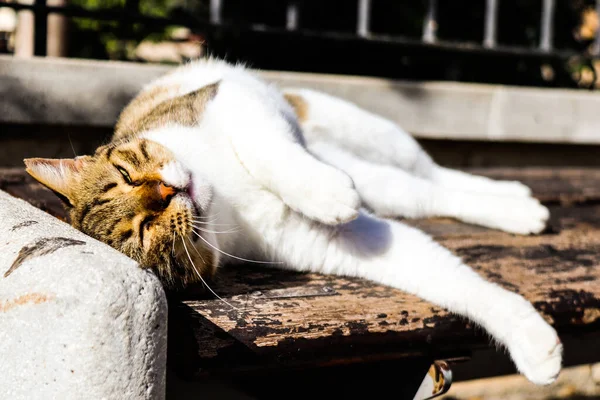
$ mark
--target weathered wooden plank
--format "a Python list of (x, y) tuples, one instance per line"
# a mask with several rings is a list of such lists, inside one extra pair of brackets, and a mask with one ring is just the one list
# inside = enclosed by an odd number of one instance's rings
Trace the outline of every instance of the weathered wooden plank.
[[(425, 355), (434, 345), (438, 352), (449, 349), (452, 342), (455, 351), (460, 353), (460, 345), (464, 347), (474, 337), (467, 323), (443, 310), (417, 298), (394, 289), (358, 279), (344, 278), (314, 274), (304, 274), (245, 266), (238, 268), (224, 269), (211, 287), (239, 310), (234, 310), (226, 304), (212, 300), (187, 300), (183, 303), (265, 359), (294, 364), (330, 365), (342, 362), (363, 361)], [(319, 295), (288, 297), (285, 292), (297, 292), (298, 288), (323, 293)], [(282, 297), (273, 296), (273, 291), (277, 291)]]
[[(302, 275), (247, 266), (240, 269), (223, 271), (213, 288), (243, 311), (236, 311), (215, 300), (187, 301), (187, 305), (262, 356), (296, 364), (306, 362), (327, 364), (333, 362), (350, 361), (357, 353), (362, 360), (371, 357), (402, 357), (430, 352), (440, 353), (448, 349), (457, 352), (485, 342), (485, 337), (476, 334), (468, 323), (415, 297), (396, 290), (356, 279), (328, 277), (314, 274)], [(568, 206), (552, 205), (550, 227), (544, 235), (522, 237), (459, 223), (446, 219), (433, 219), (407, 222), (420, 227), (461, 256), (486, 278), (525, 296), (562, 332), (585, 326), (599, 326), (600, 315), (600, 207), (596, 205), (599, 174), (594, 170), (564, 170), (552, 171), (534, 169), (525, 171), (504, 169), (483, 172), (487, 175), (507, 179), (517, 179), (527, 182), (539, 196), (552, 203), (568, 204), (587, 201), (592, 205)], [(319, 295), (294, 298), (269, 299), (271, 291), (298, 288), (333, 293), (334, 297)]]
[[(250, 345), (260, 348), (275, 346), (290, 340), (373, 333), (406, 332), (412, 333), (436, 327), (435, 335), (440, 335), (444, 324), (453, 324), (452, 318), (444, 311), (414, 297), (393, 289), (357, 279), (331, 277), (314, 274), (296, 274), (248, 266), (222, 272), (214, 287), (241, 311), (232, 310), (229, 306), (214, 300), (192, 301), (185, 302), (218, 326)], [(449, 235), (435, 228), (436, 221), (432, 220), (422, 227), (449, 248), (453, 250), (489, 280), (522, 294), (535, 304), (558, 326), (591, 324), (600, 318), (600, 205), (575, 208), (552, 207), (553, 217), (552, 223), (560, 232), (537, 236), (523, 237), (477, 228), (464, 235)], [(293, 295), (301, 287), (307, 295)], [(430, 340), (427, 333), (421, 339)]]
[[(172, 307), (178, 338), (188, 337), (184, 352), (195, 372), (199, 367), (214, 368), (278, 362), (294, 364), (329, 365), (355, 361), (376, 360), (433, 354), (456, 355), (487, 342), (487, 338), (463, 320), (411, 295), (363, 280), (292, 272), (246, 265), (222, 270), (211, 287), (239, 310), (214, 299), (190, 297)], [(489, 176), (525, 181), (537, 195), (550, 203), (552, 217), (548, 228), (543, 235), (523, 237), (441, 219), (406, 221), (423, 229), (460, 256), (488, 279), (525, 296), (561, 331), (598, 329), (600, 325), (600, 251), (600, 171), (580, 169), (499, 169), (477, 171)], [(62, 215), (60, 205), (53, 195), (33, 182), (19, 169), (0, 170), (0, 187), (56, 215)]]

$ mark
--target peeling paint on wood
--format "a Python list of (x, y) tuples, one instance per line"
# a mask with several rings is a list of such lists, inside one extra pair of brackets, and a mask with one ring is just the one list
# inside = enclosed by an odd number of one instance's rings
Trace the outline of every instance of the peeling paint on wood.
[[(296, 343), (300, 349), (308, 344), (299, 344), (300, 340), (321, 340), (322, 344), (336, 337), (350, 337), (358, 341), (360, 336), (385, 337), (386, 342), (398, 344), (410, 340), (417, 343), (442, 344), (458, 335), (473, 338), (473, 331), (467, 322), (415, 297), (394, 289), (361, 280), (309, 274), (295, 274), (290, 272), (246, 266), (223, 271), (213, 288), (243, 312), (238, 312), (216, 300), (190, 300), (186, 302), (192, 309), (242, 342), (259, 352), (282, 352), (284, 347), (291, 347)], [(600, 322), (600, 226), (600, 206), (593, 205), (574, 208), (552, 207), (553, 221), (560, 233), (527, 237), (517, 236), (456, 223), (450, 224), (471, 232), (467, 234), (435, 229), (448, 223), (444, 220), (413, 221), (409, 223), (420, 226), (435, 236), (438, 240), (461, 256), (487, 279), (524, 295), (559, 329)], [(265, 292), (284, 287), (320, 288), (330, 286), (337, 294), (332, 297), (270, 299), (251, 295), (257, 291)]]

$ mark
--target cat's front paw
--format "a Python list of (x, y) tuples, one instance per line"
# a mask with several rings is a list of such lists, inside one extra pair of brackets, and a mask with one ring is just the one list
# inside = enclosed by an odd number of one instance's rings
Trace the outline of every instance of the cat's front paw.
[(316, 221), (330, 225), (345, 223), (357, 218), (361, 202), (360, 198), (350, 177), (344, 173), (331, 167), (324, 166), (319, 171), (315, 171), (310, 181), (304, 182), (298, 182), (300, 186), (289, 195), (283, 198), (284, 202), (293, 209)]
[(534, 314), (528, 318), (517, 328), (512, 336), (508, 347), (514, 361), (518, 370), (532, 382), (539, 385), (548, 385), (555, 381), (561, 371), (563, 346), (556, 332), (551, 326), (546, 323), (540, 315)]

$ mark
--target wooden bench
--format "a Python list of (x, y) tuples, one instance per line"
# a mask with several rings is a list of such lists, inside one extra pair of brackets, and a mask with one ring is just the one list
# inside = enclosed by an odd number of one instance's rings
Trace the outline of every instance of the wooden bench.
[[(492, 350), (487, 336), (468, 322), (412, 295), (359, 279), (297, 273), (252, 265), (222, 269), (211, 287), (239, 311), (218, 300), (191, 293), (170, 297), (169, 350), (170, 389), (178, 382), (218, 378), (261, 398), (347, 396), (372, 395), (392, 393), (396, 398), (411, 398), (434, 360), (448, 360), (459, 379), (512, 372), (512, 368), (506, 356)], [(407, 222), (422, 229), (460, 256), (486, 278), (526, 297), (556, 327), (565, 343), (565, 364), (570, 365), (600, 360), (600, 191), (600, 169), (495, 168), (472, 171), (495, 178), (520, 180), (532, 188), (536, 196), (549, 206), (552, 215), (548, 227), (541, 235), (524, 237), (459, 223), (448, 219), (413, 220)], [(62, 207), (52, 194), (31, 179), (19, 168), (0, 169), (0, 188), (60, 218), (65, 217)], [(471, 362), (454, 364), (471, 358)]]

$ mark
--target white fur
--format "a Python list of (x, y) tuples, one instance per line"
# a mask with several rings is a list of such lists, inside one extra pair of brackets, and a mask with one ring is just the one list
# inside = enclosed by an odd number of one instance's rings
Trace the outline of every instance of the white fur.
[[(512, 233), (523, 234), (538, 233), (545, 227), (545, 223), (549, 216), (548, 210), (535, 199), (529, 196), (509, 196), (492, 191), (462, 190), (459, 185), (449, 186), (443, 185), (433, 180), (412, 174), (396, 166), (372, 163), (332, 144), (316, 140), (309, 143), (310, 150), (322, 159), (343, 170), (352, 177), (364, 204), (380, 216), (401, 216), (414, 218), (440, 216), (453, 217), (466, 222), (503, 230)], [(483, 182), (481, 186), (493, 184), (504, 185), (504, 182)], [(473, 177), (476, 187), (479, 179), (486, 179), (481, 177)]]
[(161, 176), (163, 181), (169, 185), (179, 189), (183, 189), (187, 188), (190, 183), (190, 173), (186, 171), (185, 167), (176, 161), (168, 163), (161, 168), (159, 172)]
[[(239, 257), (283, 262), (290, 269), (362, 277), (410, 292), (477, 322), (508, 348), (519, 370), (535, 383), (548, 384), (556, 378), (561, 366), (562, 346), (555, 332), (525, 299), (483, 279), (458, 258), (419, 231), (396, 221), (380, 219), (364, 211), (358, 211), (359, 197), (348, 175), (352, 177), (365, 205), (381, 215), (420, 217), (444, 215), (517, 233), (540, 232), (548, 215), (546, 209), (530, 196), (528, 189), (518, 183), (501, 183), (438, 167), (411, 137), (394, 124), (344, 101), (312, 91), (296, 90), (309, 104), (309, 119), (300, 127), (280, 93), (241, 68), (216, 61), (193, 63), (158, 81), (153, 85), (179, 85), (181, 95), (220, 80), (217, 96), (207, 105), (199, 124), (194, 127), (168, 126), (145, 133), (146, 137), (168, 147), (192, 173), (192, 185), (201, 175), (214, 189), (211, 212), (218, 224), (234, 225), (240, 232), (217, 235), (218, 249)], [(310, 153), (306, 150), (302, 132)]]

